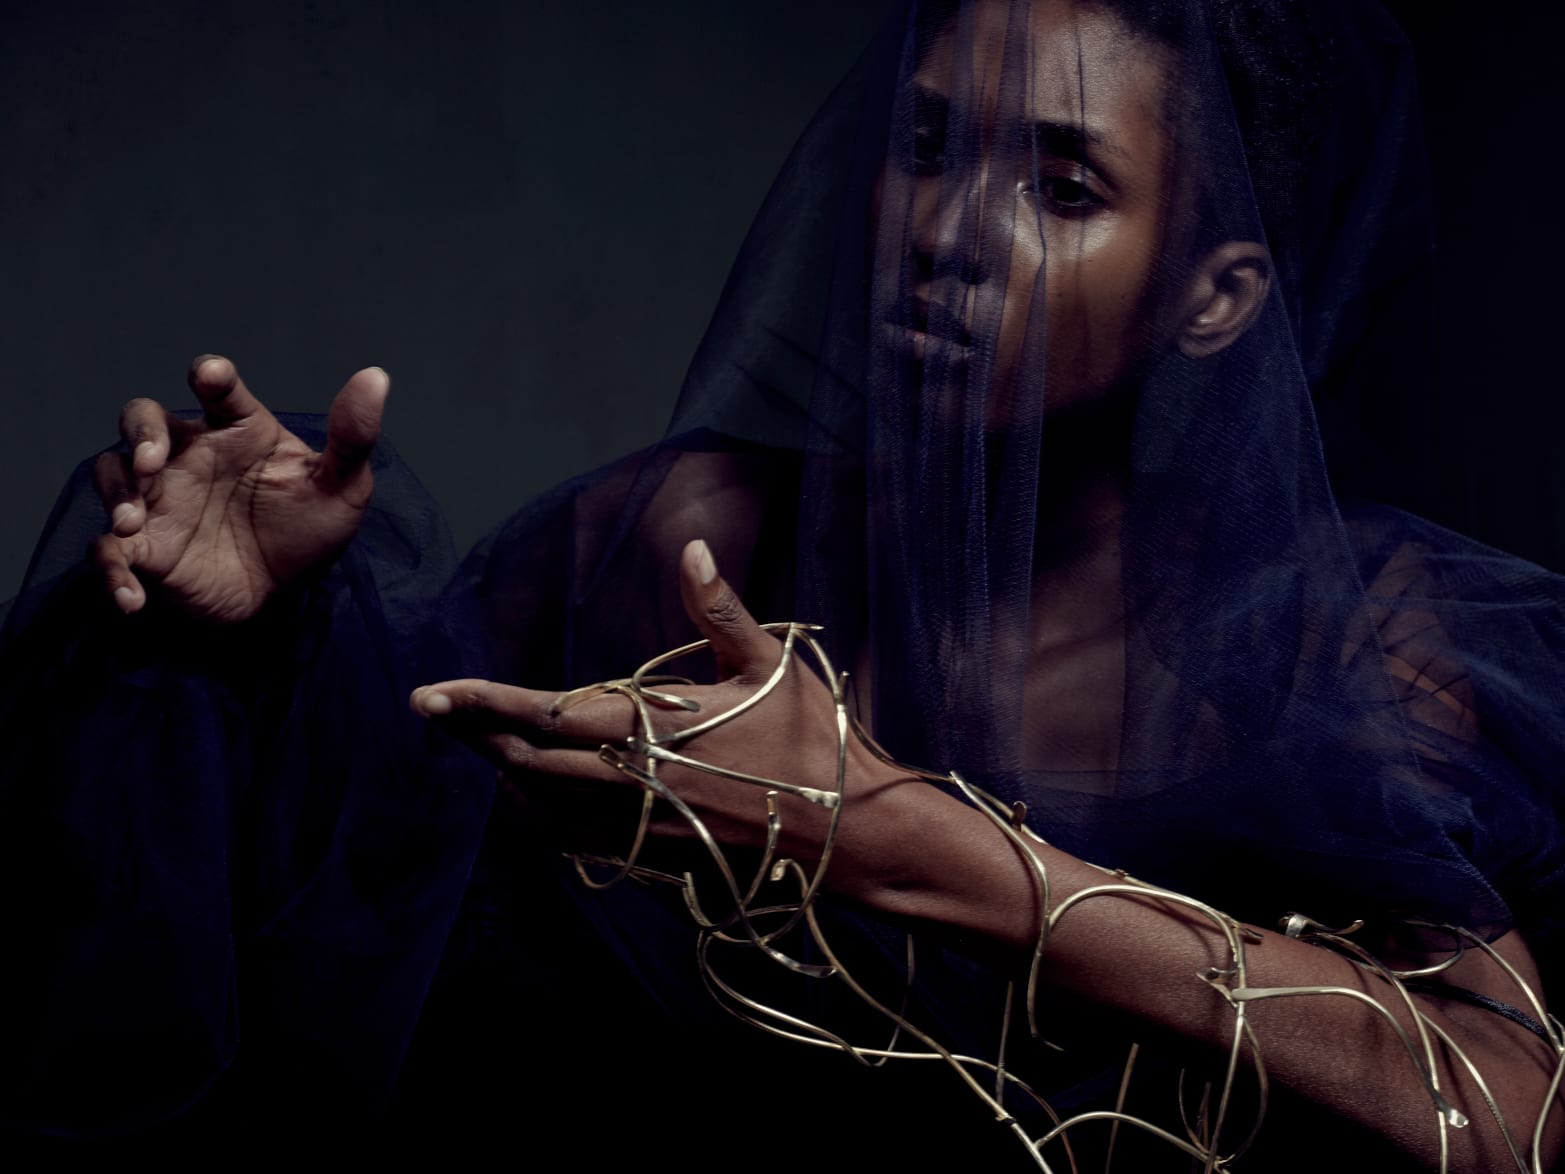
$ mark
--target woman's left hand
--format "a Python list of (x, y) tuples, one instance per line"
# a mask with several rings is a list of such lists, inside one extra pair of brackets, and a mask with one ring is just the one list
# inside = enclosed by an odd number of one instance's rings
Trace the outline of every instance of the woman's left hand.
[[(439, 721), (497, 765), (505, 778), (527, 795), (546, 800), (549, 806), (579, 804), (586, 819), (567, 821), (578, 828), (592, 825), (591, 810), (603, 807), (600, 783), (633, 788), (637, 785), (599, 755), (606, 745), (639, 762), (627, 749), (627, 739), (647, 732), (638, 728), (633, 703), (625, 695), (607, 694), (558, 710), (561, 694), (466, 678), (415, 689), (410, 700), (414, 711)], [(753, 709), (678, 746), (679, 752), (702, 762), (786, 783), (834, 791), (838, 751), (837, 719), (831, 691), (801, 660), (790, 666), (772, 693)], [(740, 705), (772, 676), (784, 648), (780, 640), (760, 627), (718, 572), (705, 542), (687, 544), (680, 561), (680, 586), (686, 611), (716, 656), (719, 681), (706, 686), (660, 686), (658, 690), (697, 701), (700, 712), (651, 706), (657, 733), (687, 728)], [(760, 846), (767, 835), (765, 788), (664, 762), (657, 776), (698, 813), (717, 840), (734, 846)], [(808, 862), (816, 858), (830, 822), (828, 809), (787, 794), (779, 795), (783, 853)], [(844, 793), (856, 812), (898, 784), (913, 781), (849, 738)], [(691, 827), (663, 804), (650, 829), (655, 837), (689, 837)], [(580, 845), (586, 850), (626, 847), (619, 834), (614, 845)]]

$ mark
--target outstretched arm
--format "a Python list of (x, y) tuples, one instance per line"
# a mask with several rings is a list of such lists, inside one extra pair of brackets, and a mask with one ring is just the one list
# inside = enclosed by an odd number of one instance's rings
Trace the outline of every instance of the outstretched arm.
[[(1030, 963), (1042, 919), (1115, 876), (1045, 844), (1032, 844), (1030, 861), (988, 816), (934, 785), (909, 777), (850, 741), (845, 801), (826, 884), (835, 894), (886, 914), (927, 922), (1023, 972)], [(1156, 1035), (1179, 1039), (1217, 1062), (1233, 1041), (1234, 1008), (1201, 974), (1231, 966), (1230, 943), (1217, 921), (1150, 894), (1085, 899), (1060, 917), (1043, 960), (1044, 981), (1090, 999)], [(1420, 1163), (1437, 1166), (1440, 1148), (1435, 1106), (1400, 1038), (1379, 1010), (1349, 995), (1280, 997), (1247, 1005), (1272, 1078), (1324, 1109), (1380, 1134)], [(519, 781), (544, 775), (576, 780), (624, 781), (598, 754), (599, 746), (622, 746), (634, 730), (631, 701), (612, 694), (560, 711), (557, 694), (468, 679), (424, 687), (412, 694), (414, 710), (448, 724)], [(835, 714), (825, 686), (808, 672), (791, 672), (755, 712), (699, 736), (689, 751), (703, 761), (749, 773), (818, 785), (836, 774)], [(1486, 1009), (1421, 997), (1418, 1007), (1474, 1063), (1526, 1155), (1559, 1058), (1544, 1040)], [(702, 715), (667, 710), (669, 720), (690, 725), (751, 696), (778, 664), (779, 642), (756, 624), (715, 570), (704, 544), (691, 544), (681, 563), (681, 586), (689, 613), (718, 656), (720, 684), (669, 690), (698, 701)], [(1388, 1010), (1416, 1038), (1413, 1018), (1384, 981), (1342, 956), (1283, 934), (1254, 930), (1248, 947), (1247, 989), (1324, 987), (1361, 993)], [(725, 844), (759, 846), (765, 838), (765, 809), (759, 790), (702, 772), (673, 766), (659, 774)], [(1438, 1045), (1435, 1079), (1472, 1124), (1448, 1131), (1451, 1168), (1487, 1171), (1516, 1168), (1507, 1141), (1466, 1068)], [(805, 862), (817, 858), (830, 820), (827, 810), (784, 794), (780, 853)], [(1453, 985), (1508, 1002), (1520, 1001), (1502, 963), (1475, 950), (1442, 977)], [(1496, 953), (1537, 990), (1539, 979), (1524, 943), (1514, 932), (1496, 943)], [(655, 835), (689, 835), (685, 822), (671, 818), (653, 825)], [(1543, 1135), (1546, 1163), (1561, 1147), (1557, 1123)], [(1038, 882), (1036, 864), (1048, 872), (1047, 902)]]

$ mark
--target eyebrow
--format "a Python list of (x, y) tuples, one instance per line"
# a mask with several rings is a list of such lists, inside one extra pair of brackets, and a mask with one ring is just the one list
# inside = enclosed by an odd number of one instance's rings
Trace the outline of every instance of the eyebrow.
[[(1110, 136), (1095, 128), (1077, 123), (1048, 120), (1038, 120), (1029, 125), (1031, 141), (1039, 153), (1091, 166), (1096, 166), (1095, 151), (1125, 159), (1125, 152)], [(948, 95), (915, 83), (913, 87), (916, 113), (921, 114), (937, 113), (946, 117), (951, 104)]]
[(1099, 151), (1121, 158), (1125, 157), (1124, 151), (1111, 139), (1100, 131), (1079, 124), (1050, 121), (1039, 121), (1032, 124), (1033, 140), (1042, 152), (1061, 158), (1089, 165), (1094, 164), (1093, 151)]

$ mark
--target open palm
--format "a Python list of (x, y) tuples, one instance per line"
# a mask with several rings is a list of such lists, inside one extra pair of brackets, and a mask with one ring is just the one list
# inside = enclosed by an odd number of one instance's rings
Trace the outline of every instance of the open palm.
[(290, 432), (250, 393), (229, 360), (206, 355), (192, 363), (189, 382), (204, 412), (199, 420), (181, 420), (150, 399), (132, 400), (121, 413), (121, 429), (130, 454), (105, 453), (95, 467), (95, 481), (112, 519), (112, 531), (100, 537), (94, 552), (118, 607), (129, 613), (146, 606), (148, 586), (190, 615), (220, 623), (236, 623), (253, 616), (276, 590), (335, 557), (354, 534), (373, 490), (368, 459), (377, 437), (389, 380), (377, 367), (357, 372), (340, 391), (330, 411), (326, 449), (319, 454)]

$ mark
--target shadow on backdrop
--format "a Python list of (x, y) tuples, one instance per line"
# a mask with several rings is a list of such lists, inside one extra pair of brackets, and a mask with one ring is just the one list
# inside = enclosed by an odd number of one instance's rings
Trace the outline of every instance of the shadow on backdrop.
[[(671, 4), (411, 3), (276, 4), (250, 0), (122, 4), (77, 0), (0, 8), (1, 395), (13, 437), (1, 477), (9, 507), (0, 523), (0, 596), (14, 589), (56, 491), (74, 462), (112, 440), (118, 405), (134, 394), (184, 404), (183, 364), (198, 351), (233, 355), (262, 399), (278, 409), (322, 410), (347, 373), (374, 362), (395, 380), (388, 433), (445, 507), (463, 548), (540, 489), (658, 437), (738, 241), (792, 139), (867, 38), (884, 4), (807, 0), (777, 6), (686, 0)], [(1439, 20), (1427, 4), (1391, 2), (1419, 51), (1442, 239), (1431, 350), (1384, 376), (1387, 419), (1429, 420), (1428, 434), (1391, 441), (1392, 500), (1553, 568), (1565, 567), (1565, 411), (1552, 347), (1563, 236), (1539, 143), (1552, 140), (1561, 102), (1543, 55), (1556, 43), (1536, 9), (1485, 22)]]

